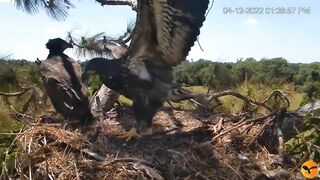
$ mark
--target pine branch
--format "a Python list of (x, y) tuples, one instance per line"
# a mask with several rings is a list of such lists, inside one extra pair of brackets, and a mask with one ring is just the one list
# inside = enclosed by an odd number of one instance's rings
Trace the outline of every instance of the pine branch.
[(120, 36), (116, 38), (104, 35), (106, 34), (104, 33), (99, 33), (90, 37), (87, 37), (83, 36), (79, 39), (72, 36), (72, 32), (69, 32), (67, 38), (71, 44), (73, 44), (76, 48), (79, 57), (80, 56), (87, 57), (87, 56), (91, 57), (102, 56), (108, 58), (119, 58), (127, 52), (127, 47), (126, 43), (131, 40), (131, 36), (133, 29), (134, 23), (129, 23), (126, 32), (125, 32)]
[(71, 7), (74, 7), (70, 0), (15, 0), (14, 3), (17, 8), (26, 12), (30, 14), (34, 14), (39, 12), (39, 9), (43, 9), (43, 8), (47, 10), (47, 14), (51, 17), (57, 20), (65, 20), (68, 15), (68, 12)]

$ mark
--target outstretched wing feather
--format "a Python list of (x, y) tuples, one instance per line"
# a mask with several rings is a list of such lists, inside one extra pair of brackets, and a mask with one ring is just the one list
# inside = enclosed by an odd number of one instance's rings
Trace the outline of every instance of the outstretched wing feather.
[(197, 39), (197, 37), (200, 33), (200, 29), (205, 19), (205, 12), (209, 4), (209, 0), (138, 0), (138, 10), (137, 21), (132, 41), (129, 48), (129, 55), (133, 60), (150, 59), (160, 60), (171, 66), (177, 65), (184, 61), (194, 43)]

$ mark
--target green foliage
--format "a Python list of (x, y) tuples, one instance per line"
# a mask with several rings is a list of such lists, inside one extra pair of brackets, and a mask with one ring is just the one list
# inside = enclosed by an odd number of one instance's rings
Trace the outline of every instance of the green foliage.
[(14, 135), (10, 134), (9, 133), (13, 132), (17, 132), (21, 127), (21, 125), (19, 123), (15, 122), (13, 118), (10, 116), (9, 112), (3, 109), (0, 109), (0, 133), (7, 133), (9, 134), (1, 134), (0, 137), (0, 162), (1, 166), (0, 167), (2, 167), (2, 162), (4, 161), (9, 162), (9, 161), (13, 155), (11, 150), (10, 153), (9, 151), (7, 156), (7, 152), (6, 152), (8, 147), (12, 142), (15, 137)]
[(99, 90), (102, 85), (102, 83), (99, 78), (99, 76), (95, 75), (91, 77), (88, 82), (89, 90), (91, 94), (93, 94), (97, 91)]
[(181, 84), (184, 84), (192, 86), (207, 85), (211, 87), (215, 87), (215, 89), (223, 89), (227, 87), (229, 87), (233, 85), (234, 81), (231, 70), (232, 66), (229, 65), (231, 64), (221, 63), (215, 63), (211, 61), (205, 60), (198, 60), (200, 61), (192, 62), (185, 62), (183, 63), (179, 66), (175, 68), (174, 75), (174, 81)]
[[(192, 62), (192, 63), (187, 61), (183, 63), (175, 69), (174, 76), (174, 78), (176, 82), (181, 84), (196, 85), (200, 85), (207, 84), (210, 80), (212, 76), (210, 72), (211, 72), (212, 67), (212, 63), (211, 61), (203, 60), (198, 60), (200, 61)], [(209, 73), (205, 72), (208, 71)]]
[(242, 82), (246, 81), (250, 79), (256, 78), (257, 77), (253, 75), (259, 74), (258, 73), (258, 67), (259, 63), (253, 58), (247, 58), (247, 59), (243, 61), (244, 60), (238, 60), (235, 64), (231, 65), (233, 66), (233, 71), (235, 78), (236, 81), (238, 82)]
[[(26, 86), (34, 84), (38, 84), (42, 89), (43, 87), (42, 82), (37, 68), (35, 63), (24, 60), (0, 60), (0, 91), (5, 92), (16, 92), (21, 91), (20, 85)], [(30, 94), (26, 94), (19, 97), (9, 97), (0, 96), (0, 133), (6, 133), (0, 135), (0, 160), (1, 166), (3, 161), (6, 161), (7, 166), (12, 159), (17, 150), (11, 149), (7, 154), (6, 152), (8, 147), (12, 142), (16, 135), (10, 133), (19, 131), (21, 128), (21, 124), (16, 120), (14, 115), (7, 106), (12, 105), (16, 110), (20, 111), (25, 103)]]
[(298, 159), (304, 158), (311, 159), (315, 160), (316, 162), (320, 162), (320, 126), (319, 124), (320, 118), (314, 114), (309, 114), (309, 115), (305, 117), (305, 120), (306, 130), (297, 135), (295, 138), (293, 138), (287, 142), (286, 141), (285, 148), (287, 152), (288, 152)]
[(286, 59), (282, 58), (274, 58), (268, 59), (264, 58), (259, 61), (253, 58), (239, 59), (236, 63), (222, 63), (205, 60), (201, 60), (193, 62), (185, 62), (183, 63), (175, 69), (174, 78), (175, 82), (189, 86), (200, 86), (207, 85), (212, 90), (219, 91), (236, 87), (237, 86), (246, 82), (250, 83), (267, 85), (268, 86), (286, 83), (293, 83), (295, 90), (306, 94), (306, 98), (304, 100), (305, 103), (313, 99), (320, 98), (320, 63), (300, 64), (288, 63)]
[(12, 122), (13, 121), (8, 112), (2, 109), (0, 109), (0, 132), (2, 132), (10, 127), (10, 125)]
[(133, 100), (129, 99), (122, 95), (120, 95), (118, 101), (120, 104), (121, 105), (127, 105), (131, 106), (133, 102), (131, 101)]
[(264, 76), (263, 77), (259, 76), (258, 80), (259, 80), (266, 83), (285, 82), (291, 82), (291, 78), (292, 79), (295, 72), (293, 67), (290, 67), (290, 64), (285, 59), (281, 58), (273, 58), (271, 59), (262, 59), (260, 62), (261, 69), (260, 67), (259, 69), (259, 73)]
[(16, 85), (18, 81), (17, 78), (17, 73), (15, 69), (11, 67), (7, 68), (9, 67), (4, 66), (0, 66), (0, 84), (1, 86), (8, 85)]
[(42, 86), (43, 84), (40, 77), (41, 76), (39, 71), (37, 67), (33, 64), (34, 65), (31, 65), (29, 72), (29, 78), (32, 83), (36, 84), (41, 87), (44, 87)]

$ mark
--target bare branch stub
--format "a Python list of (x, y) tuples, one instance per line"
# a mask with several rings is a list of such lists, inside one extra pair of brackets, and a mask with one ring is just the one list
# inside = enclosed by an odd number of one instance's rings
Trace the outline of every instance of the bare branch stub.
[(137, 0), (95, 0), (100, 3), (101, 3), (102, 6), (107, 5), (127, 5), (131, 6), (133, 10), (136, 10), (137, 8)]

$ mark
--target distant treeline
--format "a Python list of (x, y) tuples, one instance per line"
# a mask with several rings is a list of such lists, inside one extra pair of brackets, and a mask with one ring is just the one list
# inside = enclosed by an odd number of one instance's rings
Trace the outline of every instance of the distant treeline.
[[(320, 98), (320, 63), (316, 62), (307, 64), (301, 63), (289, 63), (285, 58), (280, 58), (262, 59), (258, 61), (253, 58), (246, 58), (248, 59), (239, 60), (235, 63), (227, 62), (224, 63), (201, 59), (193, 62), (186, 61), (175, 68), (174, 77), (175, 82), (181, 84), (188, 86), (199, 86), (206, 85), (216, 90), (228, 89), (245, 82), (252, 83), (260, 83), (265, 85), (287, 83), (293, 83), (298, 91), (305, 92), (309, 98)], [(0, 60), (0, 86), (7, 84), (16, 84), (20, 78), (28, 77), (28, 82), (39, 83), (40, 77), (34, 62), (23, 60)], [(82, 68), (86, 62), (81, 62)]]
[(220, 90), (234, 87), (244, 82), (253, 83), (260, 83), (265, 85), (287, 83), (293, 83), (297, 90), (306, 93), (309, 98), (314, 97), (320, 97), (320, 63), (316, 62), (307, 64), (299, 63), (289, 63), (285, 58), (280, 58), (262, 59), (258, 61), (253, 58), (249, 58), (241, 60), (234, 63), (228, 62), (223, 63), (206, 60), (200, 60), (193, 62), (187, 61), (175, 68), (174, 79), (175, 77), (175, 82), (191, 86), (200, 85), (207, 85), (213, 89)]
[(40, 87), (42, 87), (42, 82), (41, 84), (40, 75), (37, 66), (34, 62), (25, 60), (4, 60), (0, 59), (0, 90), (7, 90), (9, 86), (11, 91), (12, 90), (16, 88), (13, 88), (19, 84), (22, 85), (35, 83), (33, 84), (39, 84)]

